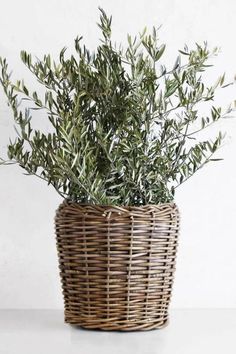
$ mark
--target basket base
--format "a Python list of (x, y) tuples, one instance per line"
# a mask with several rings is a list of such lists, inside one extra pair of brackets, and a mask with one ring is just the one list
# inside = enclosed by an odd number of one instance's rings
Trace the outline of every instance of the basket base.
[(65, 319), (65, 323), (69, 324), (75, 327), (91, 330), (112, 331), (127, 331), (125, 332), (134, 331), (145, 331), (165, 328), (169, 323), (169, 319), (168, 317), (163, 320), (160, 320), (155, 322), (151, 321), (147, 323), (145, 323), (145, 322), (141, 324), (138, 320), (135, 324), (135, 321), (129, 322), (131, 321), (123, 321), (117, 322), (110, 319), (98, 321), (99, 320), (89, 322), (89, 321), (83, 322), (85, 321), (78, 321), (66, 318)]

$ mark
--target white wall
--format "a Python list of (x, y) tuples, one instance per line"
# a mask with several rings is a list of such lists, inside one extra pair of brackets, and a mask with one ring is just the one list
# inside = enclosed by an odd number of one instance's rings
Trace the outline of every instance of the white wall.
[[(229, 73), (228, 79), (236, 73), (235, 24), (236, 2), (232, 0), (192, 0), (131, 0), (127, 1), (107, 0), (94, 1), (64, 0), (20, 0), (2, 0), (0, 15), (0, 55), (7, 57), (16, 78), (26, 77), (26, 82), (31, 86), (35, 84), (19, 59), (20, 50), (25, 49), (38, 56), (49, 52), (56, 55), (63, 46), (73, 47), (73, 40), (77, 34), (84, 34), (85, 39), (92, 47), (97, 43), (98, 33), (95, 23), (98, 18), (98, 4), (114, 15), (114, 37), (118, 40), (125, 40), (127, 32), (135, 33), (147, 25), (163, 25), (160, 33), (162, 41), (168, 43), (167, 60), (173, 59), (178, 49), (187, 44), (207, 40), (211, 46), (218, 45), (222, 47), (222, 54), (216, 61), (216, 68), (211, 71), (210, 78), (225, 71)], [(235, 158), (236, 144), (236, 120), (230, 120), (225, 123), (225, 129), (229, 134), (228, 142), (220, 154), (226, 158), (223, 162), (205, 168), (179, 189), (176, 198), (182, 214), (182, 222), (175, 286), (172, 307), (236, 307), (236, 234), (235, 230), (236, 210), (235, 204), (236, 190), (235, 186), (236, 178)], [(20, 168), (0, 166), (0, 308), (61, 308), (62, 304), (58, 274), (53, 222), (54, 212), (60, 201), (60, 197), (49, 187), (39, 180), (24, 176)], [(1, 90), (0, 93), (0, 152), (4, 155), (9, 134), (12, 134), (12, 118)], [(220, 102), (227, 104), (236, 96), (235, 88), (231, 88), (218, 98)]]

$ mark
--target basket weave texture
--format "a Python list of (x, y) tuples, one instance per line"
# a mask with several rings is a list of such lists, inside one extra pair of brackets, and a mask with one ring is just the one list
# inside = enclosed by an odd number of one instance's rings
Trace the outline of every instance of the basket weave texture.
[(63, 291), (65, 308), (65, 322), (92, 329), (115, 330), (145, 330), (164, 327), (168, 320), (168, 311), (175, 267), (176, 250), (179, 225), (179, 211), (174, 203), (136, 207), (128, 207), (85, 205), (64, 201), (57, 210), (55, 221), (60, 273)]

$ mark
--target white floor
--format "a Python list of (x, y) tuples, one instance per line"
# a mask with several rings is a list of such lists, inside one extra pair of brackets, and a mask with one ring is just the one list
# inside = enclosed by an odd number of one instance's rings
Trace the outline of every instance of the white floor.
[(172, 310), (169, 326), (161, 330), (155, 330), (144, 332), (132, 332), (128, 333), (95, 331), (79, 329), (63, 323), (63, 312), (59, 310), (4, 310), (0, 311), (0, 354), (69, 354), (73, 353), (80, 354), (133, 354), (236, 354), (236, 309), (218, 310), (209, 309), (201, 310), (196, 309), (190, 310)]

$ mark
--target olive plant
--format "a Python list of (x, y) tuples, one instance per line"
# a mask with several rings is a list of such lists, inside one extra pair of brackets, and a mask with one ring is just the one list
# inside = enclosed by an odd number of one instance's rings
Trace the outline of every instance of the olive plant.
[[(169, 69), (161, 62), (166, 46), (160, 43), (156, 27), (150, 33), (146, 30), (134, 37), (128, 35), (126, 48), (116, 45), (111, 38), (111, 18), (100, 8), (100, 21), (98, 25), (101, 31), (101, 40), (96, 50), (92, 53), (82, 42), (82, 37), (75, 38), (75, 54), (67, 55), (66, 48), (62, 49), (56, 62), (48, 54), (41, 59), (33, 59), (31, 55), (25, 51), (21, 51), (21, 59), (45, 90), (42, 98), (36, 91), (30, 92), (23, 80), (12, 83), (6, 59), (0, 58), (1, 71), (0, 80), (10, 106), (13, 112), (17, 136), (8, 146), (8, 160), (2, 163), (17, 163), (30, 175), (35, 175), (52, 185), (61, 196), (80, 203), (119, 205), (140, 205), (172, 202), (176, 188), (187, 180), (209, 162), (219, 160), (212, 157), (222, 143), (223, 135), (220, 131), (212, 140), (200, 140), (200, 133), (230, 113), (231, 107), (224, 111), (213, 103), (216, 90), (227, 86), (222, 75), (213, 86), (205, 85), (204, 72), (210, 67), (209, 60), (218, 53), (218, 49), (209, 50), (207, 44), (197, 45), (191, 50), (186, 46), (179, 53), (174, 65)], [(47, 131), (33, 128), (33, 117), (36, 109), (42, 111), (40, 119), (48, 120), (50, 127)], [(206, 104), (205, 110), (208, 114), (203, 116), (199, 107)]]

